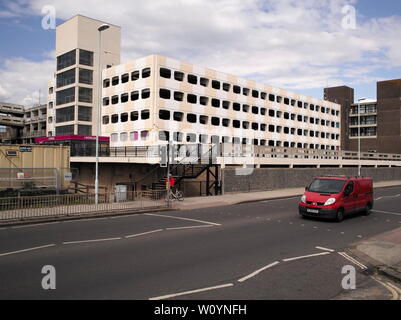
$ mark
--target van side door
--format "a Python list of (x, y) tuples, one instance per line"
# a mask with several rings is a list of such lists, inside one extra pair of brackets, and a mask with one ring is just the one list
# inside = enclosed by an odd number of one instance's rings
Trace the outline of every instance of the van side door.
[(355, 188), (354, 183), (353, 181), (349, 181), (346, 186), (344, 190), (343, 205), (346, 213), (355, 209), (355, 201), (356, 203), (354, 188)]

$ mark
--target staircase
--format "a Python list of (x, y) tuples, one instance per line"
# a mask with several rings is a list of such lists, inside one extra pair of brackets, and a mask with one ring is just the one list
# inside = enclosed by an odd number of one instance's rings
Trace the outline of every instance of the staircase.
[[(217, 170), (213, 156), (212, 149), (214, 146), (203, 148), (197, 148), (193, 149), (190, 153), (179, 159), (175, 159), (176, 163), (172, 164), (170, 167), (170, 173), (175, 180), (175, 185), (179, 186), (181, 181), (185, 179), (195, 179), (199, 177), (202, 173), (207, 172), (207, 181), (208, 179), (207, 191), (206, 193), (211, 195), (210, 189), (215, 186), (216, 182), (214, 180), (212, 184), (209, 183), (210, 169), (211, 167), (215, 166)], [(165, 175), (160, 179), (152, 183), (148, 188), (152, 190), (166, 190), (166, 180), (167, 176)], [(209, 159), (208, 163), (204, 163), (205, 159)], [(200, 151), (198, 150), (202, 150), (201, 158), (199, 155)], [(214, 173), (210, 174), (215, 177), (216, 177)], [(208, 149), (205, 152), (204, 149)]]

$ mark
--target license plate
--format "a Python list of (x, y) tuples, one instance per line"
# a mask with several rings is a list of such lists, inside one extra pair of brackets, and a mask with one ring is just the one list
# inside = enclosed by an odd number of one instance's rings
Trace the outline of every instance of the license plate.
[(307, 212), (312, 213), (318, 213), (319, 211), (320, 210), (311, 209), (307, 209)]

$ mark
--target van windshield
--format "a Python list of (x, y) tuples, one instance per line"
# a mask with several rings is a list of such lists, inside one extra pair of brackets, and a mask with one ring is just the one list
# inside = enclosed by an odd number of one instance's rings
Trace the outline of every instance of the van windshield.
[(337, 194), (341, 192), (346, 181), (345, 180), (327, 179), (315, 179), (311, 184), (308, 189), (309, 192), (322, 193), (333, 194)]

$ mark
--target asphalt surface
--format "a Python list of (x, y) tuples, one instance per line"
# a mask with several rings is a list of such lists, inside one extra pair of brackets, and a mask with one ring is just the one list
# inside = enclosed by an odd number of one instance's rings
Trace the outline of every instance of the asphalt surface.
[[(401, 186), (375, 190), (376, 203), (374, 209), (391, 213), (373, 211), (370, 216), (359, 215), (346, 219), (341, 223), (304, 219), (298, 216), (297, 207), (299, 197), (288, 199), (272, 200), (221, 207), (83, 220), (0, 228), (0, 299), (199, 299), (333, 299), (337, 297), (346, 298), (346, 291), (340, 286), (343, 276), (341, 272), (343, 265), (354, 265), (357, 272), (357, 286), (363, 288), (370, 287), (374, 283), (368, 271), (339, 254), (346, 251), (356, 242), (401, 226)], [(56, 271), (56, 290), (44, 290), (41, 285), (43, 275), (41, 271), (44, 265), (53, 265)], [(390, 297), (384, 288), (375, 298), (386, 299)], [(361, 263), (370, 267), (366, 262), (356, 259)]]

